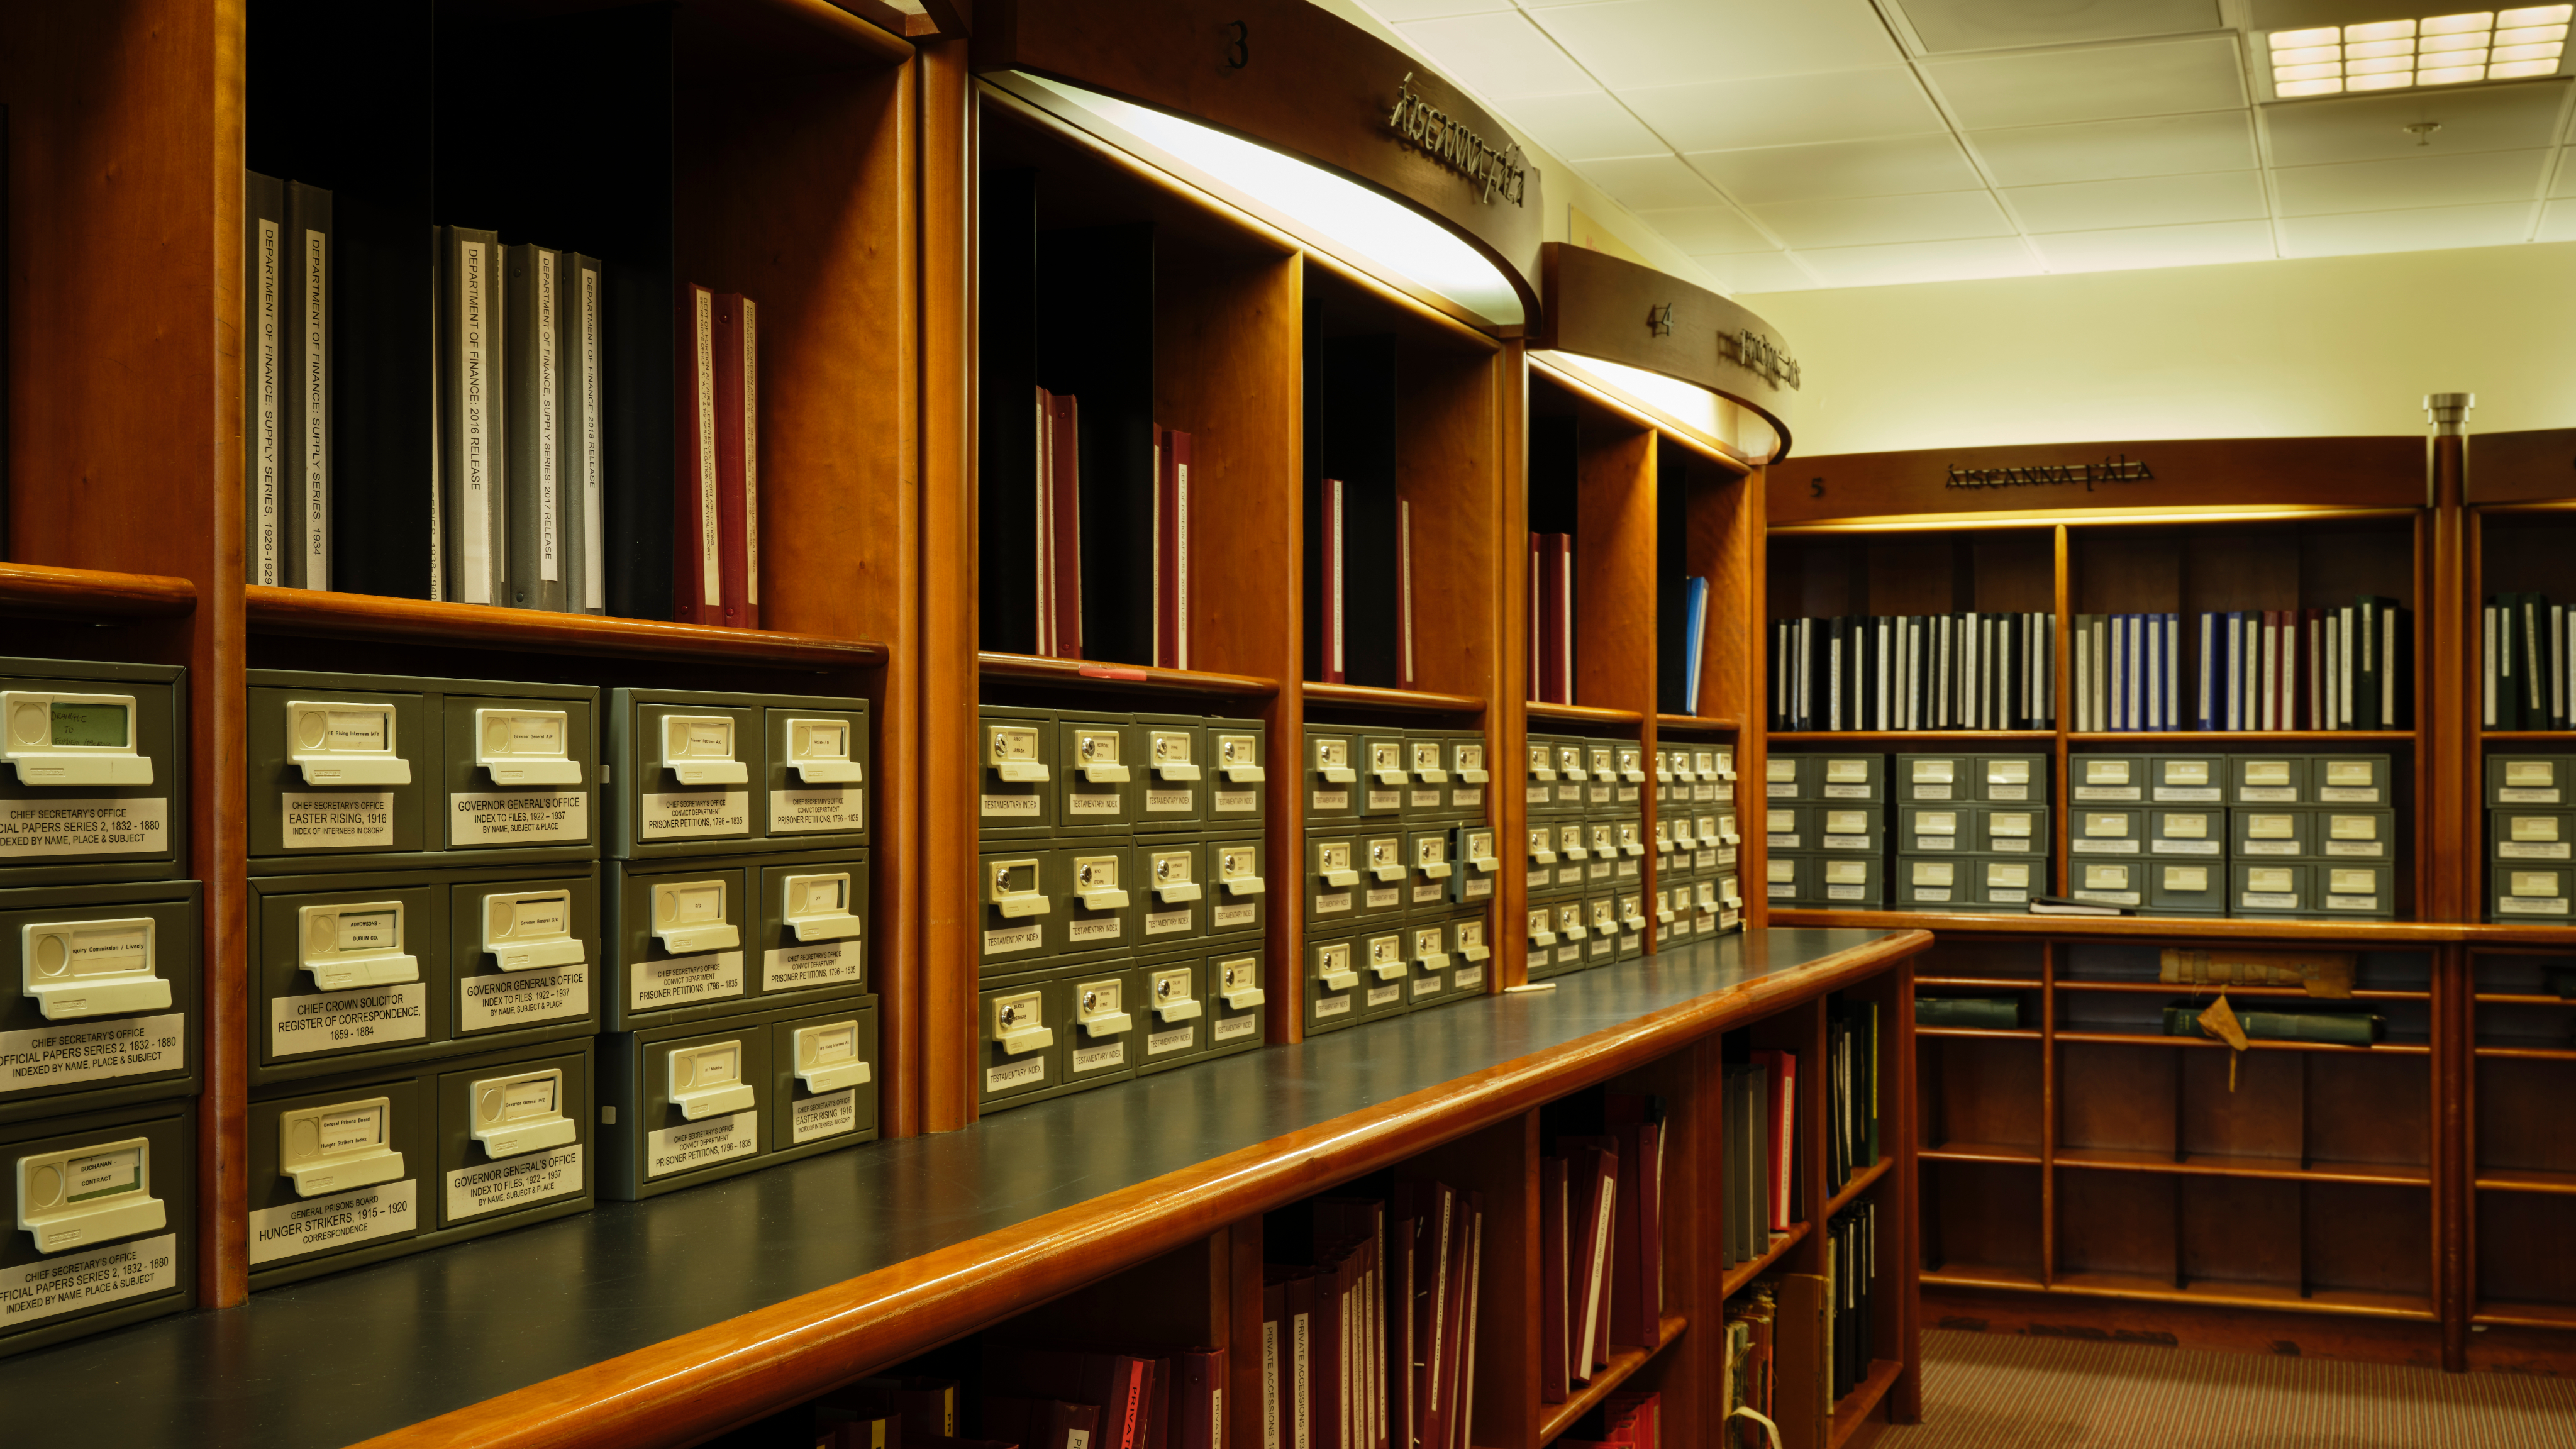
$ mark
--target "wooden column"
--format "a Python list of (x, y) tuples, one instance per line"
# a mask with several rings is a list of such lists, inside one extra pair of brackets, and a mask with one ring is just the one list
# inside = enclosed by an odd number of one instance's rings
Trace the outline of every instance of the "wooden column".
[(975, 357), (976, 105), (964, 39), (928, 42), (919, 49), (921, 326), (919, 751), (920, 867), (911, 880), (919, 901), (917, 978), (922, 986), (906, 1059), (914, 1067), (913, 1103), (887, 1120), (893, 1133), (954, 1130), (973, 1119), (969, 1066), (973, 1053), (976, 966), (974, 886), (977, 848), (978, 542)]

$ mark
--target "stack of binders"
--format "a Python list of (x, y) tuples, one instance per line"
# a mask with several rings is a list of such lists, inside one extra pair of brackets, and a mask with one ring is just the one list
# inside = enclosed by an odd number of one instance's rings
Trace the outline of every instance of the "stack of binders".
[(1581, 1126), (1585, 1131), (1556, 1130), (1540, 1166), (1540, 1396), (1545, 1403), (1565, 1403), (1609, 1365), (1615, 1348), (1659, 1348), (1664, 1340), (1663, 1220), (1666, 1122), (1660, 1098), (1608, 1092), (1587, 1121), (1571, 1100), (1550, 1110), (1554, 1128)]
[(2038, 612), (1988, 613), (1970, 611), (1958, 614), (1777, 619), (1771, 623), (1770, 728), (1782, 731), (1892, 731), (1971, 729), (2046, 729), (2055, 725), (2055, 616)]
[(245, 581), (252, 585), (331, 589), (332, 375), (334, 370), (332, 192), (321, 188), (247, 172), (244, 177), (244, 311), (243, 390), (245, 457)]
[(1409, 1444), (1424, 1449), (1470, 1449), (1486, 1215), (1481, 1193), (1458, 1191), (1434, 1180), (1398, 1181), (1391, 1200), (1328, 1196), (1309, 1200), (1274, 1218), (1311, 1217), (1311, 1247), (1299, 1262), (1266, 1265), (1259, 1347), (1263, 1443), (1312, 1449), (1378, 1449)]
[(1802, 1073), (1799, 1054), (1782, 1050), (1759, 1050), (1725, 1068), (1723, 1110), (1725, 1114), (1721, 1251), (1728, 1267), (1759, 1261), (1769, 1253), (1777, 1235), (1791, 1231), (1807, 1209), (1801, 1136), (1797, 1130)]
[[(434, 231), (436, 477), (434, 483), (431, 598), (568, 612), (605, 612), (601, 364), (602, 270), (593, 258), (537, 245), (503, 245), (495, 232), (443, 225)], [(729, 395), (716, 387), (717, 345), (712, 309), (683, 329), (681, 476), (693, 480), (702, 465), (712, 505), (720, 434), (728, 418), (737, 440), (727, 455), (746, 497), (757, 497), (749, 446), (750, 332), (746, 306), (738, 319)], [(693, 489), (682, 488), (684, 524), (700, 521)], [(685, 570), (674, 591), (685, 606), (694, 598)], [(687, 620), (729, 623), (682, 611)], [(711, 506), (705, 520), (712, 527), (721, 515)]]
[(2569, 697), (2571, 681), (2576, 681), (2576, 643), (2567, 626), (2566, 608), (2535, 592), (2491, 595), (2483, 611), (2480, 696), (2482, 727), (2498, 731), (2567, 730), (2576, 714)]
[[(972, 1406), (981, 1439), (957, 1439), (959, 1413), (924, 1420), (917, 1412), (900, 1415), (900, 1439), (883, 1437), (884, 1422), (898, 1403), (855, 1399), (860, 1421), (833, 1449), (925, 1449), (919, 1430), (946, 1427), (946, 1435), (928, 1434), (926, 1449), (1219, 1449), (1230, 1353), (1223, 1348), (1067, 1347), (1005, 1343), (988, 1336), (980, 1347), (980, 1392)], [(821, 1402), (827, 1405), (854, 1391), (845, 1390)], [(936, 1380), (904, 1380), (907, 1384), (940, 1385)], [(873, 1381), (863, 1381), (854, 1388), (863, 1395)]]
[[(2402, 730), (2412, 721), (2412, 615), (2393, 599), (2361, 595), (2351, 605), (2323, 608), (2209, 612), (2190, 617), (2172, 613), (2081, 615), (2069, 640), (2076, 730), (2086, 732)], [(2490, 609), (2490, 630), (2514, 628), (2512, 608)]]

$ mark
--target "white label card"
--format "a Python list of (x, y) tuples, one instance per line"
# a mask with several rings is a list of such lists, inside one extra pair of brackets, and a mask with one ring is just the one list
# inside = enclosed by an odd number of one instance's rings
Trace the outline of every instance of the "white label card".
[(415, 982), (387, 987), (362, 987), (342, 991), (272, 998), (271, 1055), (282, 1057), (425, 1038), (426, 984)]
[(1043, 1056), (1010, 1062), (988, 1068), (986, 1075), (986, 1090), (988, 1094), (998, 1093), (1015, 1087), (1035, 1085), (1044, 1081), (1047, 1073), (1047, 1062)]
[(631, 967), (629, 1009), (638, 1011), (739, 996), (744, 990), (745, 952), (735, 950), (635, 963)]
[(391, 846), (394, 842), (392, 815), (393, 792), (285, 792), (281, 794), (282, 840), (287, 849), (346, 848), (360, 846)]
[(749, 834), (748, 790), (707, 790), (642, 793), (638, 813), (641, 839), (653, 840), (735, 836)]
[(157, 797), (126, 799), (61, 799), (37, 798), (0, 800), (0, 859), (137, 854), (167, 851), (170, 847), (166, 823), (167, 799)]
[(856, 1089), (847, 1089), (837, 1092), (795, 1101), (791, 1108), (791, 1146), (855, 1130), (857, 1125)]
[(1250, 1034), (1258, 1024), (1258, 1018), (1254, 1013), (1247, 1012), (1239, 1016), (1218, 1019), (1211, 1024), (1211, 1041), (1223, 1041)]
[(860, 980), (863, 974), (864, 955), (861, 941), (847, 940), (766, 950), (763, 957), (763, 991), (778, 991)]
[(417, 1228), (417, 1179), (407, 1179), (249, 1212), (249, 1261), (252, 1266), (411, 1232)]
[(713, 1119), (653, 1131), (648, 1134), (646, 1177), (660, 1177), (679, 1171), (702, 1168), (758, 1152), (758, 1110), (750, 1109)]
[(581, 1193), (583, 1186), (583, 1145), (575, 1142), (552, 1151), (477, 1163), (450, 1171), (445, 1176), (445, 1222), (451, 1223), (497, 1211)]
[(1152, 1056), (1190, 1048), (1195, 1042), (1196, 1025), (1192, 1023), (1166, 1031), (1149, 1035), (1147, 1039), (1147, 1056)]
[(182, 1070), (185, 1064), (185, 1014), (175, 1013), (146, 1017), (74, 1022), (0, 1034), (0, 1094), (78, 1082)]
[(587, 790), (529, 789), (450, 793), (449, 834), (451, 846), (583, 843), (589, 839), (587, 814), (589, 797)]
[(774, 833), (848, 832), (865, 828), (865, 786), (857, 784), (771, 790), (770, 795), (770, 832)]
[(460, 981), (459, 1032), (466, 1033), (585, 1015), (590, 1011), (590, 968), (586, 962), (554, 968), (518, 972), (469, 975)]
[(86, 1252), (0, 1268), (0, 1324), (14, 1328), (71, 1312), (174, 1289), (177, 1285), (177, 1234), (171, 1233), (133, 1241), (114, 1243)]

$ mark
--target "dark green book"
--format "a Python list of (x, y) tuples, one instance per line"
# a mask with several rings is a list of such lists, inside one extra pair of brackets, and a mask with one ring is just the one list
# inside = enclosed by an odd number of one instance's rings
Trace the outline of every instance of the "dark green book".
[(1918, 997), (1915, 1002), (1916, 1025), (1923, 1026), (1993, 1029), (2017, 1029), (2023, 1026), (2023, 999), (2018, 995), (2002, 997)]
[[(2240, 1010), (2236, 1016), (2248, 1039), (2367, 1046), (2382, 1039), (2387, 1026), (2383, 1016), (2356, 1011), (2289, 1010)], [(2164, 1034), (2172, 1036), (2209, 1037), (2197, 1019), (2207, 1006), (2203, 1003), (2177, 1003), (2163, 1008)]]

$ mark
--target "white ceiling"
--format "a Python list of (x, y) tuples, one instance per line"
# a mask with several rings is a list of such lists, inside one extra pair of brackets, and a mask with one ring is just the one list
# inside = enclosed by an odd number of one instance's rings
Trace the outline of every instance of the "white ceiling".
[[(1754, 292), (2576, 240), (2576, 55), (2551, 79), (2286, 101), (2272, 100), (2251, 6), (2280, 0), (1359, 0), (1443, 70), (1660, 232), (1733, 291)], [(2354, 21), (2447, 13), (2437, 0), (2342, 0)]]

